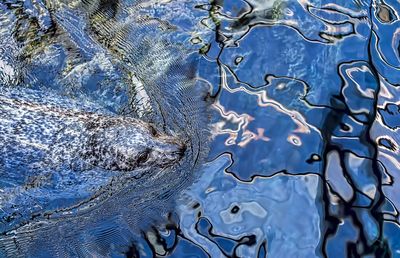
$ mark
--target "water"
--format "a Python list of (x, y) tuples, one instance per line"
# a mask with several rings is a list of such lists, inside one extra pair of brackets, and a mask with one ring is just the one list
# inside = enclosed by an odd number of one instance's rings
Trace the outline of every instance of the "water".
[[(394, 0), (378, 1), (305, 0), (191, 1), (172, 0), (141, 3), (146, 14), (178, 29), (167, 38), (198, 52), (198, 77), (201, 82), (209, 87), (212, 102), (210, 128), (211, 136), (208, 158), (204, 165), (193, 172), (197, 179), (181, 193), (166, 225), (157, 226), (132, 243), (125, 254), (129, 257), (378, 257), (400, 257), (398, 175), (400, 171), (399, 148), (400, 105), (398, 88), (400, 84), (399, 2)], [(37, 53), (24, 45), (24, 51), (35, 61), (25, 64), (14, 44), (15, 37), (7, 36), (8, 30), (2, 30), (0, 41), (4, 41), (0, 65), (2, 80), (8, 85), (18, 85), (21, 80), (35, 87), (50, 85), (57, 91), (64, 91), (101, 102), (111, 111), (122, 110), (127, 99), (126, 70), (135, 65), (127, 64), (117, 46), (94, 43), (102, 38), (85, 37), (82, 20), (61, 11), (58, 20), (73, 39), (77, 58), (60, 50), (56, 43)], [(39, 27), (46, 31), (49, 16), (39, 14)], [(27, 38), (37, 46), (47, 40), (45, 35), (38, 39)], [(9, 12), (10, 28), (15, 19)], [(129, 36), (126, 42), (134, 42), (135, 37)], [(57, 83), (61, 69), (63, 81)], [(116, 57), (108, 54), (113, 51), (121, 55)], [(151, 34), (151, 28), (140, 32)], [(22, 36), (31, 35), (20, 30)], [(77, 21), (65, 19), (72, 16)]]
[[(216, 97), (213, 139), (210, 156), (213, 160), (203, 172), (204, 176), (189, 190), (190, 199), (200, 204), (195, 210), (180, 205), (181, 229), (191, 241), (205, 250), (199, 257), (206, 257), (206, 252), (212, 257), (278, 257), (392, 257), (399, 256), (397, 197), (396, 175), (399, 171), (398, 156), (398, 84), (400, 79), (399, 66), (398, 16), (399, 4), (394, 1), (216, 1), (210, 9), (216, 32), (216, 39), (211, 44), (205, 67), (200, 74), (210, 82)], [(239, 240), (244, 237), (255, 237), (254, 241), (245, 245)]]

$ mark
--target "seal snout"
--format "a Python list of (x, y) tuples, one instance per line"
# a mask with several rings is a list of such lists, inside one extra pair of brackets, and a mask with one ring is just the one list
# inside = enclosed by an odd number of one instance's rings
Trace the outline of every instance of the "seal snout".
[(185, 144), (181, 143), (180, 142), (177, 146), (177, 150), (173, 153), (180, 156), (183, 156), (184, 155), (187, 148)]
[(160, 141), (157, 147), (153, 149), (153, 153), (155, 162), (161, 167), (165, 167), (179, 163), (179, 162), (184, 156), (188, 146), (178, 139), (174, 137), (168, 137), (170, 136), (166, 137), (163, 137)]
[(170, 147), (166, 152), (170, 154), (175, 160), (183, 157), (187, 148), (185, 144), (181, 142), (176, 142), (176, 141), (172, 143), (169, 143)]
[(181, 145), (179, 150), (182, 156), (184, 155), (187, 149), (187, 146), (184, 144)]
[(180, 144), (175, 147), (177, 147), (176, 152), (175, 150), (172, 154), (174, 155), (176, 161), (178, 161), (182, 159), (185, 154), (187, 148), (185, 144), (181, 143)]

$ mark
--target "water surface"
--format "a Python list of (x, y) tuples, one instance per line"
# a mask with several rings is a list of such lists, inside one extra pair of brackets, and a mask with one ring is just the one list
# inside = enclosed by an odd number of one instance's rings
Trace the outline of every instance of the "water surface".
[[(198, 58), (197, 81), (209, 87), (212, 100), (209, 151), (205, 165), (194, 172), (197, 180), (181, 194), (166, 226), (157, 226), (130, 245), (127, 257), (387, 257), (400, 257), (399, 226), (400, 187), (396, 180), (400, 173), (399, 154), (400, 103), (399, 99), (400, 69), (399, 2), (395, 0), (276, 0), (194, 1), (174, 0), (141, 2), (139, 10), (152, 19), (165, 21), (165, 30), (175, 28), (167, 39), (193, 51)], [(0, 74), (2, 82), (8, 85), (18, 85), (22, 81), (34, 88), (51, 86), (54, 90), (78, 97), (83, 96), (101, 103), (112, 112), (129, 113), (125, 106), (132, 77), (129, 72), (136, 64), (124, 58), (124, 47), (107, 43), (114, 35), (102, 34), (95, 40), (84, 33), (84, 22), (80, 16), (69, 15), (67, 8), (56, 12), (43, 3), (35, 2), (35, 7), (30, 7), (30, 1), (6, 1), (0, 5), (2, 13)], [(62, 45), (48, 43), (53, 18), (73, 40)], [(19, 37), (9, 34), (7, 29), (15, 25), (17, 11), (7, 11), (18, 5), (34, 22), (19, 25)], [(151, 28), (125, 37), (124, 42), (134, 44), (137, 35), (153, 34)], [(113, 5), (102, 4), (108, 17), (99, 17), (107, 21), (113, 15)], [(147, 112), (140, 100), (135, 113)], [(16, 49), (17, 42), (31, 42)], [(29, 25), (37, 29), (32, 37)]]

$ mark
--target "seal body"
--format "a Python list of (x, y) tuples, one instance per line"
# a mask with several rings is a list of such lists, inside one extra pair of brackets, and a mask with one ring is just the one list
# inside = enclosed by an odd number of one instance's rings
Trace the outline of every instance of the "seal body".
[(68, 202), (64, 202), (67, 198), (82, 200), (98, 195), (102, 188), (114, 183), (113, 191), (117, 190), (124, 180), (123, 184), (136, 184), (139, 177), (157, 177), (157, 172), (169, 170), (181, 161), (185, 150), (184, 144), (178, 139), (158, 131), (150, 124), (137, 119), (112, 115), (93, 104), (81, 106), (77, 103), (52, 95), (47, 92), (45, 96), (36, 91), (21, 88), (16, 90), (3, 89), (0, 95), (0, 149), (1, 153), (0, 162), (1, 184), (0, 205), (2, 209), (1, 228), (3, 233), (21, 225), (28, 217), (37, 216), (41, 211), (52, 212), (54, 204), (64, 208), (68, 208)]
[[(184, 147), (180, 140), (157, 131), (152, 125), (137, 119), (126, 117), (121, 117), (102, 111), (99, 107), (96, 112), (78, 110), (79, 105), (75, 103), (75, 109), (71, 106), (58, 104), (60, 97), (43, 96), (39, 102), (37, 92), (21, 88), (18, 96), (8, 92), (0, 93), (0, 138), (2, 143), (2, 164), (10, 169), (14, 166), (24, 163), (34, 166), (40, 163), (42, 168), (50, 168), (58, 166), (68, 166), (72, 168), (79, 163), (84, 167), (98, 167), (109, 170), (132, 171), (139, 167), (150, 166), (164, 168), (177, 162), (181, 157)], [(36, 160), (15, 161), (18, 156), (22, 159), (32, 159)]]

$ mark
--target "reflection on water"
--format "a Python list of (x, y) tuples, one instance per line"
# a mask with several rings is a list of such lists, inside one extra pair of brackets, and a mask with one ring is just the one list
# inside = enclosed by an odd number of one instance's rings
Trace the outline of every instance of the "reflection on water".
[[(207, 250), (211, 257), (260, 257), (266, 255), (270, 257), (357, 257), (369, 255), (373, 257), (397, 257), (400, 251), (398, 242), (399, 224), (398, 212), (399, 202), (396, 178), (399, 171), (399, 100), (400, 66), (398, 13), (400, 6), (397, 1), (252, 1), (221, 1), (207, 5), (216, 35), (205, 57), (206, 68), (199, 72), (211, 85), (216, 98), (214, 130), (210, 158), (215, 160), (208, 164), (219, 172), (208, 167), (197, 184), (188, 191), (190, 199), (201, 204), (196, 209), (180, 208), (181, 229), (195, 243)], [(236, 241), (227, 246), (215, 239), (239, 239), (250, 234), (256, 237), (251, 245), (240, 245)], [(200, 227), (204, 219), (210, 224), (207, 235)]]
[[(135, 71), (136, 61), (146, 67), (153, 63), (136, 52), (135, 42), (141, 42), (143, 34), (158, 37), (151, 26), (141, 30), (126, 29), (129, 22), (158, 20), (161, 31), (173, 31), (167, 39), (185, 48), (196, 49), (201, 57), (198, 69), (199, 82), (209, 85), (213, 100), (210, 151), (207, 164), (196, 172), (198, 179), (181, 196), (167, 226), (156, 227), (130, 246), (127, 257), (400, 257), (399, 227), (400, 187), (396, 179), (400, 176), (399, 136), (400, 124), (400, 31), (399, 21), (400, 3), (396, 0), (277, 0), (194, 1), (175, 0), (171, 1), (137, 1), (121, 15), (117, 8), (123, 1), (102, 3), (84, 1), (86, 10), (72, 16), (70, 8), (57, 8), (56, 4), (25, 1), (8, 1), (1, 5), (0, 74), (3, 84), (16, 85), (23, 83), (34, 88), (50, 87), (76, 97), (83, 95), (102, 104), (110, 111), (143, 116), (157, 105), (149, 105), (146, 85), (141, 85), (129, 71)], [(135, 106), (126, 108), (131, 83), (135, 85)], [(136, 69), (147, 77), (147, 82), (155, 85), (152, 72)], [(86, 33), (85, 14), (90, 16), (90, 27), (95, 36)], [(153, 58), (163, 61), (163, 53), (155, 50)], [(179, 82), (180, 77), (173, 73), (174, 83)], [(75, 1), (67, 6), (73, 9), (77, 5)], [(8, 28), (18, 28), (13, 34)]]

